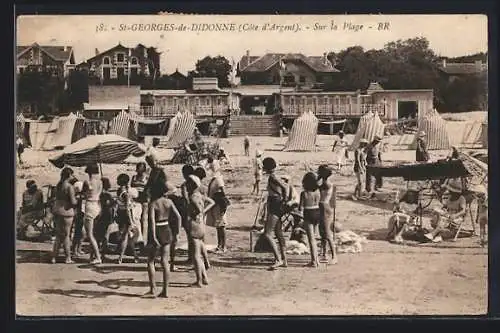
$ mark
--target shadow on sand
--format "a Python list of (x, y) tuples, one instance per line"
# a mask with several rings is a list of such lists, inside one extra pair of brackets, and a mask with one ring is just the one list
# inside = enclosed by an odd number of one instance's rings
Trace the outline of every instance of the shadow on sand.
[[(117, 290), (122, 287), (126, 287), (149, 288), (149, 281), (137, 281), (132, 278), (122, 278), (120, 279), (107, 279), (102, 281), (90, 280), (81, 280), (75, 281), (77, 284), (94, 285), (108, 289)], [(173, 282), (169, 282), (169, 287), (178, 288), (187, 288), (191, 287), (191, 283)], [(159, 282), (156, 282), (156, 286), (161, 287), (163, 283)]]
[(125, 293), (121, 292), (105, 291), (95, 291), (72, 289), (67, 290), (59, 289), (43, 289), (38, 291), (42, 294), (49, 295), (57, 295), (70, 297), (77, 298), (92, 299), (105, 298), (109, 296), (116, 296), (136, 298), (142, 298), (144, 295)]

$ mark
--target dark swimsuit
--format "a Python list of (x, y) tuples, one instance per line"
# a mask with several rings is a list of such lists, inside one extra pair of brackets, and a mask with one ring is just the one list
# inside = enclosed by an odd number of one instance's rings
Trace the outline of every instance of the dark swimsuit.
[[(162, 220), (156, 221), (156, 225), (155, 229), (156, 233), (156, 237), (161, 246), (164, 246), (170, 244), (172, 240), (172, 234), (168, 221), (168, 219), (166, 219)], [(153, 236), (152, 232), (148, 232), (148, 244), (152, 246), (156, 245), (154, 243)]]
[(305, 221), (307, 221), (312, 224), (315, 225), (319, 224), (321, 220), (321, 216), (320, 209), (318, 208), (314, 208), (312, 209), (304, 209), (303, 212), (303, 217)]
[[(278, 217), (282, 217), (284, 213), (283, 208), (283, 200), (282, 195), (278, 193), (273, 190), (269, 191), (268, 189), (268, 199), (267, 197), (268, 213), (270, 214)], [(270, 177), (269, 182), (269, 183), (274, 182), (276, 182), (271, 178)], [(270, 189), (273, 187), (269, 186), (267, 187)]]

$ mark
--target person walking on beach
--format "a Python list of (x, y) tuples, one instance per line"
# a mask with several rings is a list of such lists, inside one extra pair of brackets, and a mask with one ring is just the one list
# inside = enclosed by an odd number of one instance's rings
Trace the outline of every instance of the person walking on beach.
[(245, 136), (244, 141), (244, 148), (245, 156), (250, 156), (249, 149), (250, 151), (250, 141), (248, 136)]
[(421, 131), (418, 136), (416, 143), (417, 144), (416, 151), (416, 161), (419, 162), (427, 162), (429, 159), (429, 154), (427, 150), (427, 144), (425, 140), (426, 135), (424, 131)]
[(341, 130), (338, 134), (339, 139), (335, 141), (333, 146), (332, 148), (332, 152), (334, 152), (337, 146), (339, 147), (339, 151), (337, 153), (337, 163), (338, 171), (341, 171), (342, 167), (346, 164), (346, 160), (348, 157), (348, 150), (347, 152), (348, 143), (344, 136), (345, 135), (343, 131)]
[[(379, 149), (379, 143), (381, 142), (381, 138), (376, 135), (372, 142), (366, 148), (366, 158), (367, 166), (376, 166), (382, 163), (381, 153)], [(376, 194), (372, 192), (372, 173), (367, 170), (366, 175), (366, 180), (365, 184), (366, 192), (370, 194), (371, 192), (372, 197)], [(383, 182), (382, 177), (377, 175), (375, 176), (376, 180), (375, 187), (375, 191), (379, 191), (383, 186)]]
[(263, 172), (262, 153), (260, 150), (256, 150), (256, 157), (254, 161), (254, 183), (251, 195), (255, 194), (258, 195), (260, 194), (260, 184), (262, 177)]

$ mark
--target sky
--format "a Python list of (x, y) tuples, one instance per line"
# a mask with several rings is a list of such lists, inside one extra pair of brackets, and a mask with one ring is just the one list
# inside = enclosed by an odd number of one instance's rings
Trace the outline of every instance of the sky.
[[(387, 42), (416, 37), (425, 37), (430, 41), (430, 46), (438, 55), (452, 57), (467, 55), (487, 51), (488, 46), (487, 19), (485, 15), (269, 15), (210, 15), (169, 14), (165, 15), (136, 15), (98, 16), (76, 15), (40, 16), (18, 16), (16, 33), (17, 45), (29, 45), (35, 42), (41, 45), (66, 45), (74, 47), (75, 62), (79, 63), (95, 55), (96, 48), (101, 52), (120, 44), (129, 47), (134, 47), (139, 43), (149, 46), (157, 47), (162, 54), (160, 60), (162, 73), (172, 73), (177, 69), (184, 74), (193, 69), (196, 61), (208, 55), (213, 56), (221, 55), (237, 62), (249, 51), (250, 55), (260, 56), (268, 52), (291, 53), (301, 53), (311, 56), (315, 55), (319, 56), (331, 51), (337, 52), (350, 46), (359, 45), (367, 49), (382, 48)], [(229, 31), (198, 31), (204, 26), (206, 30), (210, 24), (224, 24)], [(284, 26), (289, 30), (279, 31)]]

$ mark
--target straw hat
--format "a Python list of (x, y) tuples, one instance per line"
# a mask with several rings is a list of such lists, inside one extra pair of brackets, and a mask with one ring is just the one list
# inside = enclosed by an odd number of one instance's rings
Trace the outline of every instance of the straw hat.
[(196, 186), (198, 189), (201, 185), (201, 181), (198, 177), (194, 175), (190, 175), (189, 177), (193, 182)]
[(419, 134), (420, 139), (421, 137), (425, 137), (426, 135), (427, 134), (423, 131), (422, 130)]
[(462, 186), (461, 181), (457, 180), (450, 180), (446, 185), (446, 189), (451, 192), (456, 193), (462, 193)]

